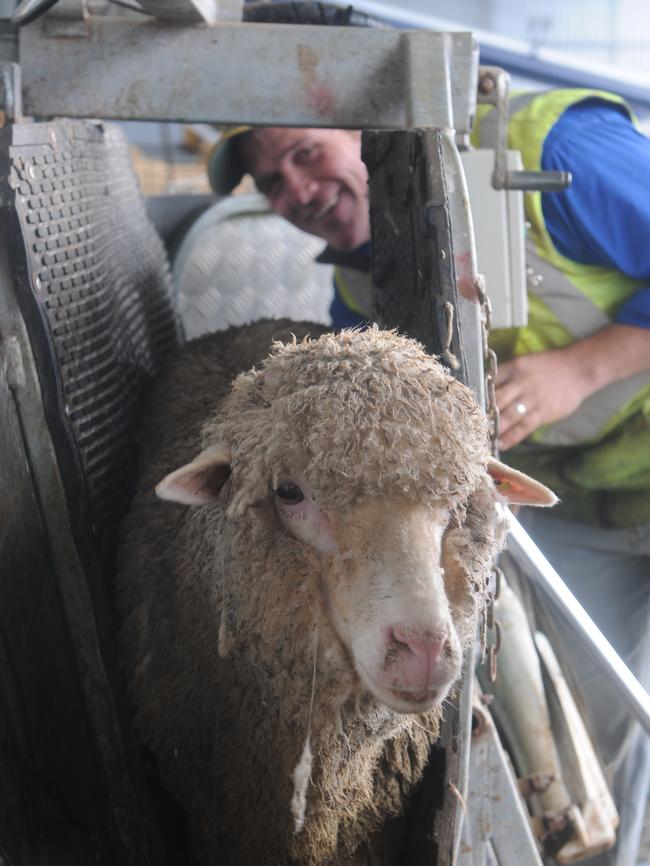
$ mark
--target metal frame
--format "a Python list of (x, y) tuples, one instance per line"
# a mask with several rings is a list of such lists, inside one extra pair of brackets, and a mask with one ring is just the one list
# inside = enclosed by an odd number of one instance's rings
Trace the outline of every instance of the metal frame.
[[(475, 106), (478, 47), (471, 33), (441, 33), (377, 29), (222, 23), (214, 27), (167, 26), (143, 18), (88, 16), (83, 21), (84, 36), (62, 40), (56, 25), (55, 9), (19, 32), (19, 57), (23, 62), (24, 113), (41, 117), (61, 116), (305, 126), (359, 128), (455, 127), (459, 132), (469, 132)], [(273, 75), (260, 75), (259, 69), (273, 70)]]
[[(475, 110), (479, 77), (477, 44), (471, 33), (442, 33), (373, 29), (220, 23), (216, 27), (167, 25), (137, 16), (109, 16), (80, 14), (73, 28), (68, 17), (57, 17), (56, 9), (19, 31), (18, 56), (22, 63), (23, 109), (26, 115), (139, 119), (379, 129), (425, 127), (441, 130), (450, 147), (442, 159), (462, 179), (451, 131), (462, 141), (468, 137)], [(470, 866), (492, 862), (495, 851), (503, 863), (536, 866), (541, 862), (512, 775), (488, 714), (480, 707), (474, 710), (479, 720), (468, 759), (466, 738), (461, 736), (458, 779), (461, 801), (480, 805), (461, 833), (458, 821), (453, 838), (453, 861)], [(650, 700), (586, 615), (577, 612), (568, 594), (559, 590), (560, 579), (514, 520), (512, 526), (513, 552), (553, 595), (553, 600), (566, 616), (568, 610), (588, 643), (592, 644), (608, 676), (637, 718), (650, 730)], [(451, 218), (459, 253), (473, 257), (472, 225), (462, 185), (451, 194)], [(20, 82), (13, 65), (3, 72), (5, 112), (20, 115)], [(504, 107), (503, 72), (484, 70), (482, 100)], [(472, 677), (466, 675), (459, 702), (467, 736), (467, 708), (471, 705)], [(497, 147), (496, 184), (512, 188), (518, 181), (504, 173)], [(495, 827), (507, 828), (505, 837), (485, 832), (484, 810), (489, 810)], [(481, 357), (476, 328), (469, 338)], [(272, 69), (273, 75), (260, 75), (259, 68)], [(464, 789), (468, 760), (470, 783)]]
[(553, 605), (558, 614), (568, 621), (570, 625), (589, 652), (621, 702), (626, 706), (631, 716), (641, 724), (646, 732), (650, 735), (650, 696), (615, 651), (611, 645), (568, 588), (558, 573), (548, 561), (516, 518), (508, 511), (508, 518), (510, 526), (509, 547), (511, 554), (529, 577)]

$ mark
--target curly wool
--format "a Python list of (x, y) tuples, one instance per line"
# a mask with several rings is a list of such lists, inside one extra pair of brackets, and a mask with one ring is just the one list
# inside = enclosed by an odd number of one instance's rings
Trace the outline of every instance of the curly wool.
[[(446, 502), (455, 519), (443, 542), (445, 584), (454, 622), (466, 645), (472, 637), (491, 560), (502, 539), (485, 464), (488, 458), (486, 423), (472, 395), (413, 341), (376, 329), (299, 342), (300, 335), (319, 332), (318, 326), (283, 323), (265, 323), (194, 341), (177, 354), (145, 407), (142, 478), (123, 536), (118, 598), (123, 619), (120, 639), (141, 737), (157, 755), (163, 779), (190, 814), (194, 850), (202, 863), (214, 866), (346, 864), (402, 806), (421, 776), (439, 725), (440, 707), (418, 718), (400, 715), (377, 703), (364, 689), (323, 608), (317, 581), (324, 558), (281, 531), (269, 492), (284, 473), (304, 474), (323, 508), (344, 510), (365, 497), (394, 494), (419, 501)], [(232, 448), (232, 477), (215, 506), (193, 509), (155, 500), (152, 487), (167, 473), (192, 459), (201, 448), (224, 441)], [(314, 759), (302, 833), (294, 835), (292, 775), (309, 733)], [(287, 346), (276, 345), (259, 369), (238, 376), (229, 395), (230, 382), (243, 367), (260, 361), (271, 334), (292, 340)], [(319, 647), (313, 710), (311, 714), (315, 636)]]
[(312, 487), (322, 508), (340, 510), (356, 499), (392, 493), (412, 500), (445, 502), (451, 511), (467, 498), (467, 491), (478, 487), (488, 456), (487, 422), (472, 393), (429, 356), (417, 342), (374, 327), (366, 331), (324, 335), (317, 341), (295, 342), (287, 346), (278, 344), (259, 370), (239, 375), (215, 419), (204, 427), (203, 447), (222, 440), (232, 443), (232, 469), (237, 493), (230, 507), (235, 515), (268, 494), (269, 477), (275, 482), (282, 471), (302, 472)]

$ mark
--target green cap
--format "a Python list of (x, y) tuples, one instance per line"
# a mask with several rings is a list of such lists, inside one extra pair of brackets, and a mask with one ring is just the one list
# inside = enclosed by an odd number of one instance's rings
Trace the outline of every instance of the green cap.
[(246, 172), (242, 163), (236, 139), (241, 135), (251, 130), (251, 126), (243, 125), (232, 127), (225, 131), (212, 149), (207, 160), (207, 172), (210, 183), (214, 191), (220, 195), (229, 195), (238, 184)]

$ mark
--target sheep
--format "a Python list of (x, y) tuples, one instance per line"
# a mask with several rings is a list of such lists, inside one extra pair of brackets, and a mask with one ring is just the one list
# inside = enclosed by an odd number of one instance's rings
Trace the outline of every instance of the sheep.
[[(473, 639), (493, 556), (503, 543), (504, 525), (497, 499), (551, 505), (555, 498), (547, 488), (489, 458), (487, 422), (472, 393), (414, 341), (375, 327), (299, 340), (322, 332), (320, 326), (267, 322), (201, 338), (178, 350), (147, 400), (142, 438), (142, 470), (134, 502), (123, 531), (118, 578), (120, 644), (140, 736), (157, 757), (162, 779), (188, 811), (194, 855), (203, 866), (364, 864), (388, 818), (399, 815), (423, 771), (439, 729), (442, 703), (460, 672), (462, 655)], [(284, 337), (263, 361), (271, 334)]]

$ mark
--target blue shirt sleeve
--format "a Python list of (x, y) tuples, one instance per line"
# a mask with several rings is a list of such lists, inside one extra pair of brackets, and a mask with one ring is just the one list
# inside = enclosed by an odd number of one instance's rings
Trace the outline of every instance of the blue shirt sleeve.
[(565, 192), (542, 194), (542, 207), (548, 231), (555, 245), (562, 254), (578, 262), (613, 267), (633, 278), (648, 283), (624, 303), (615, 317), (617, 322), (650, 328), (650, 140), (635, 128), (623, 107), (603, 100), (590, 98), (569, 108), (554, 125), (545, 141), (542, 156), (542, 168), (572, 171), (573, 183)]

